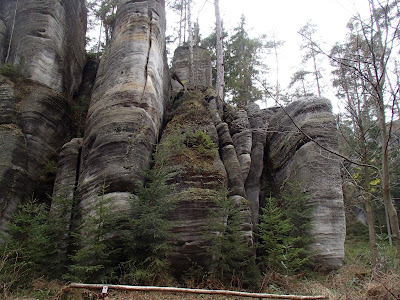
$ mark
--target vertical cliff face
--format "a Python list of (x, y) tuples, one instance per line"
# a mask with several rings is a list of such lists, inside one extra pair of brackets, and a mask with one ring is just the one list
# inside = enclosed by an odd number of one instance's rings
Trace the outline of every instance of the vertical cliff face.
[[(9, 52), (9, 62), (16, 64), (20, 72), (14, 76), (15, 84), (4, 78), (1, 79), (2, 92), (0, 102), (7, 107), (0, 116), (0, 122), (2, 129), (0, 151), (9, 153), (4, 158), (0, 183), (2, 192), (0, 196), (0, 230), (3, 230), (17, 206), (27, 195), (31, 195), (36, 183), (43, 174), (47, 164), (52, 160), (56, 161), (60, 148), (68, 140), (71, 129), (70, 111), (71, 95), (78, 88), (85, 58), (85, 49), (86, 11), (83, 0), (47, 1), (28, 1), (20, 0), (16, 8), (16, 1), (3, 1), (1, 5), (6, 31), (3, 53)], [(12, 38), (10, 48), (9, 43), (12, 34)]]
[[(14, 25), (13, 19), (9, 20), (9, 32), (13, 30), (9, 58), (9, 62), (21, 65), (28, 78), (67, 96), (72, 96), (74, 91), (78, 88), (84, 63), (85, 39), (86, 23), (86, 11), (84, 1), (78, 0), (19, 0)], [(14, 16), (15, 3), (7, 13), (10, 18)]]
[(140, 1), (124, 0), (119, 2), (113, 34), (113, 38), (102, 59), (98, 72), (86, 121), (81, 160), (81, 170), (79, 177), (78, 194), (83, 215), (87, 213), (96, 202), (96, 196), (103, 185), (107, 184), (107, 193), (114, 193), (115, 206), (123, 206), (130, 192), (134, 192), (136, 185), (140, 185), (142, 180), (141, 171), (148, 167), (151, 154), (156, 143), (162, 123), (165, 105), (168, 98), (169, 79), (165, 53), (165, 6), (164, 1)]
[(281, 108), (272, 119), (269, 127), (270, 133), (267, 141), (269, 170), (273, 179), (273, 186), (282, 192), (295, 188), (307, 197), (309, 205), (313, 207), (312, 227), (311, 234), (313, 241), (311, 247), (315, 252), (317, 260), (328, 269), (336, 269), (341, 266), (344, 256), (345, 222), (342, 188), (340, 170), (340, 162), (338, 157), (321, 148), (315, 143), (307, 138), (294, 124), (295, 122), (299, 128), (320, 144), (335, 151), (338, 147), (335, 122), (331, 110), (331, 104), (327, 99), (310, 98), (300, 101), (294, 102), (287, 106), (284, 112)]
[(175, 221), (174, 232), (176, 236), (172, 257), (174, 270), (186, 270), (195, 264), (202, 265), (205, 269), (209, 267), (211, 258), (206, 256), (204, 246), (207, 245), (205, 235), (208, 229), (209, 217), (210, 210), (216, 207), (215, 197), (227, 186), (227, 176), (225, 168), (218, 154), (218, 135), (208, 110), (204, 94), (198, 91), (190, 91), (177, 98), (170, 113), (171, 116), (162, 134), (158, 154), (164, 160), (162, 164), (169, 172), (171, 178), (167, 181), (174, 186), (177, 203), (177, 207), (171, 219)]
[[(336, 131), (329, 102), (323, 99), (308, 99), (290, 104), (284, 109), (261, 109), (255, 104), (240, 110), (223, 104), (211, 88), (211, 61), (206, 50), (199, 47), (194, 47), (195, 90), (186, 91), (183, 86), (188, 79), (189, 70), (188, 47), (179, 47), (175, 53), (172, 71), (172, 84), (180, 94), (172, 104), (168, 103), (170, 95), (170, 73), (167, 67), (165, 45), (165, 4), (163, 0), (121, 0), (118, 7), (112, 40), (103, 56), (94, 82), (97, 66), (97, 61), (89, 61), (84, 72), (85, 79), (79, 90), (84, 63), (86, 15), (84, 0), (19, 0), (0, 1), (0, 58), (9, 53), (9, 61), (19, 66), (22, 73), (12, 80), (0, 75), (0, 231), (4, 231), (19, 202), (31, 194), (49, 162), (58, 160), (59, 167), (55, 181), (50, 216), (62, 219), (66, 234), (71, 229), (72, 209), (77, 215), (76, 221), (84, 234), (86, 217), (93, 212), (103, 190), (115, 210), (125, 210), (128, 199), (142, 183), (142, 171), (150, 166), (150, 159), (156, 145), (164, 152), (164, 163), (170, 170), (170, 184), (175, 186), (178, 206), (171, 219), (175, 220), (176, 243), (171, 256), (177, 269), (184, 269), (191, 262), (198, 262), (206, 267), (210, 260), (205, 256), (204, 249), (209, 210), (214, 208), (216, 196), (221, 189), (228, 188), (230, 196), (243, 217), (242, 233), (249, 242), (253, 242), (253, 231), (259, 219), (262, 185), (269, 185), (276, 191), (283, 194), (295, 185), (299, 186), (313, 208), (313, 248), (320, 263), (328, 269), (338, 268), (342, 263), (345, 227), (338, 159), (306, 138), (294, 125), (293, 121), (310, 136), (328, 148), (337, 149)], [(91, 99), (86, 119), (85, 128), (72, 128), (71, 109), (73, 94)], [(59, 248), (66, 252), (66, 235), (60, 238)], [(73, 132), (84, 137), (71, 139)]]

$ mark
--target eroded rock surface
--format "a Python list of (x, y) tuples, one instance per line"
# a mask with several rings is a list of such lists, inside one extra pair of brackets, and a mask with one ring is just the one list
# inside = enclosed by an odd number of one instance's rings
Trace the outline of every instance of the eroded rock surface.
[(169, 76), (167, 68), (165, 52), (165, 14), (164, 1), (134, 1), (124, 0), (119, 2), (113, 34), (113, 38), (102, 59), (98, 72), (87, 117), (81, 160), (81, 170), (79, 178), (78, 194), (81, 200), (80, 205), (83, 215), (89, 212), (96, 203), (96, 196), (103, 186), (107, 185), (107, 193), (118, 193), (118, 198), (114, 200), (121, 204), (129, 197), (129, 193), (134, 192), (136, 185), (142, 184), (142, 177), (141, 172), (148, 167), (150, 156), (156, 143), (162, 123), (166, 102), (168, 98)]
[(273, 185), (282, 192), (298, 186), (308, 199), (308, 204), (313, 207), (312, 226), (311, 234), (313, 239), (313, 244), (309, 247), (314, 250), (317, 259), (326, 269), (336, 269), (341, 266), (344, 255), (345, 221), (341, 180), (340, 171), (340, 162), (338, 157), (326, 151), (310, 140), (296, 128), (293, 122), (313, 139), (329, 149), (336, 150), (338, 146), (335, 123), (330, 102), (326, 99), (310, 98), (294, 102), (285, 108), (286, 114), (281, 108), (271, 120), (269, 128), (270, 133), (268, 137), (268, 162), (271, 174), (274, 180)]
[[(229, 185), (229, 169), (217, 148), (221, 146), (221, 140), (213, 121), (214, 112), (209, 110), (209, 106), (205, 98), (209, 101), (215, 101), (211, 95), (216, 93), (210, 90), (205, 93), (197, 91), (188, 91), (178, 97), (173, 105), (171, 118), (163, 132), (157, 155), (164, 157), (163, 166), (169, 170), (171, 177), (169, 181), (175, 188), (175, 195), (178, 201), (178, 206), (171, 217), (176, 223), (174, 230), (175, 235), (175, 245), (171, 256), (174, 268), (177, 272), (199, 265), (208, 270), (212, 264), (212, 258), (206, 255), (205, 247), (208, 243), (206, 233), (210, 231), (210, 211), (217, 208), (218, 202), (216, 198), (226, 197), (225, 191)], [(235, 194), (231, 196), (234, 204), (243, 217), (242, 230), (243, 236), (249, 243), (253, 243), (252, 225), (250, 215), (250, 209), (244, 197)], [(240, 166), (238, 166), (238, 174), (240, 175)], [(230, 147), (235, 151), (231, 143)]]
[(206, 257), (204, 247), (206, 243), (205, 234), (208, 228), (210, 210), (216, 206), (215, 199), (222, 190), (227, 187), (227, 176), (225, 168), (218, 154), (218, 135), (207, 109), (207, 104), (204, 100), (204, 96), (199, 92), (187, 92), (174, 105), (171, 119), (163, 132), (158, 154), (162, 156), (165, 160), (164, 164), (169, 170), (171, 177), (168, 181), (175, 187), (178, 206), (175, 212), (171, 217), (177, 224), (174, 229), (176, 236), (175, 245), (171, 256), (175, 270), (184, 270), (196, 263), (208, 268), (210, 258)]
[[(0, 179), (2, 183), (1, 198), (2, 213), (0, 221), (3, 230), (12, 214), (16, 212), (17, 205), (35, 192), (35, 196), (46, 198), (46, 194), (51, 194), (52, 180), (48, 178), (48, 171), (55, 165), (59, 151), (63, 144), (69, 140), (71, 131), (71, 95), (79, 85), (84, 60), (85, 46), (86, 12), (83, 0), (63, 1), (18, 1), (14, 32), (10, 50), (9, 62), (19, 65), (12, 77), (14, 83), (1, 79), (0, 98), (2, 109), (0, 116), (0, 123), (5, 128), (0, 145), (0, 152), (7, 152), (4, 162), (5, 167)], [(9, 39), (15, 10), (16, 1), (1, 1), (1, 6), (5, 24), (7, 28), (7, 40)], [(24, 184), (21, 189), (18, 184)]]
[[(209, 50), (198, 46), (193, 46), (193, 64), (194, 86), (199, 87), (208, 87), (212, 86), (212, 67)], [(181, 84), (186, 85), (188, 84), (190, 71), (189, 68), (189, 63), (190, 59), (188, 46), (180, 46), (175, 50), (173, 60), (173, 67), (171, 68), (172, 78), (172, 85), (175, 91), (179, 91), (184, 88)]]
[(0, 63), (4, 62), (3, 61), (3, 58), (5, 50), (5, 46), (6, 38), (7, 29), (3, 20), (0, 17)]
[[(9, 62), (21, 65), (27, 77), (69, 97), (73, 95), (80, 83), (82, 71), (85, 60), (86, 9), (84, 1), (80, 0), (19, 0), (10, 52)], [(13, 17), (15, 6), (9, 5), (6, 14)]]

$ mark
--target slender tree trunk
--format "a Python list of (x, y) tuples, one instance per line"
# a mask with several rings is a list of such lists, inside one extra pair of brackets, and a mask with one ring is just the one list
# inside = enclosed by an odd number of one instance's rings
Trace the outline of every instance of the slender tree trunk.
[(318, 92), (318, 96), (321, 97), (321, 91), (320, 86), (318, 72), (319, 74), (317, 67), (316, 60), (315, 51), (312, 45), (312, 49), (311, 49), (313, 61), (315, 74), (317, 86)]
[(388, 212), (392, 234), (393, 239), (400, 259), (400, 234), (398, 217), (396, 209), (392, 201), (390, 187), (389, 167), (388, 150), (388, 139), (385, 116), (385, 110), (383, 101), (379, 101), (379, 121), (381, 132), (382, 154), (382, 184), (383, 200)]
[(191, 13), (191, 0), (188, 0), (188, 32), (189, 52), (189, 88), (193, 88), (197, 85), (195, 83), (194, 72), (194, 64), (193, 45), (193, 34), (192, 30)]
[(11, 49), (11, 45), (13, 40), (13, 36), (15, 28), (16, 17), (18, 6), (18, 0), (16, 0), (16, 3), (14, 12), (12, 28), (11, 30), (9, 44), (8, 43), (8, 48), (5, 60), (5, 64), (9, 63), (8, 62)]
[(100, 30), (98, 41), (98, 45), (97, 54), (99, 56), (101, 44), (102, 30), (103, 25), (103, 21), (101, 19)]
[(216, 89), (217, 93), (221, 100), (225, 99), (224, 98), (224, 85), (225, 87), (224, 78), (224, 73), (223, 48), (223, 44), (222, 27), (220, 15), (219, 0), (214, 0), (215, 7), (216, 27), (216, 40), (217, 44), (216, 46), (217, 64), (217, 68)]
[[(400, 259), (400, 235), (399, 222), (397, 212), (392, 200), (391, 195), (389, 169), (389, 160), (388, 145), (390, 136), (388, 136), (385, 111), (384, 94), (384, 90), (387, 71), (387, 55), (391, 55), (383, 41), (383, 37), (381, 25), (378, 17), (376, 14), (374, 0), (370, 0), (370, 3), (372, 15), (377, 31), (379, 54), (374, 56), (375, 70), (375, 74), (379, 74), (379, 77), (375, 78), (376, 82), (375, 88), (377, 109), (378, 113), (378, 119), (381, 132), (382, 156), (381, 154), (382, 172), (382, 186), (383, 200), (388, 212), (393, 238), (399, 259)], [(385, 28), (387, 34), (389, 28)], [(384, 18), (388, 18), (387, 14)], [(387, 23), (384, 24), (388, 27)]]
[(184, 0), (181, 0), (181, 4), (180, 17), (179, 34), (179, 41), (178, 46), (181, 46), (182, 40), (182, 26), (183, 16)]
[(304, 97), (306, 96), (306, 90), (305, 85), (304, 78), (301, 79), (302, 84)]
[(183, 42), (184, 43), (186, 42), (186, 38), (187, 24), (187, 0), (184, 0), (184, 13), (185, 17), (184, 20), (185, 20), (184, 24), (184, 28), (183, 33), (184, 33)]
[[(368, 167), (364, 166), (364, 199), (367, 215), (367, 219), (369, 235), (369, 239), (372, 256), (372, 267), (375, 269), (378, 257), (377, 253), (376, 236), (374, 224), (374, 216), (372, 207), (372, 203), (370, 193), (370, 173)], [(368, 164), (367, 152), (367, 148), (365, 138), (362, 130), (361, 135), (362, 156), (362, 161), (364, 164)]]

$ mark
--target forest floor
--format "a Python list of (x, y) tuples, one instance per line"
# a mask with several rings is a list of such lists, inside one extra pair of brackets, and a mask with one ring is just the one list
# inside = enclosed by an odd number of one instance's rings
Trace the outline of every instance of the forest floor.
[[(400, 263), (394, 248), (384, 247), (379, 248), (380, 262), (376, 271), (372, 272), (369, 264), (370, 258), (370, 253), (367, 242), (347, 241), (346, 246), (346, 254), (344, 264), (340, 270), (326, 274), (315, 273), (310, 275), (289, 276), (276, 273), (269, 273), (264, 278), (263, 288), (257, 292), (285, 295), (321, 295), (330, 300), (400, 300)], [(102, 299), (97, 297), (99, 291), (83, 289), (65, 289), (62, 283), (43, 281), (39, 280), (32, 283), (32, 288), (28, 291), (22, 291), (4, 298), (15, 300), (42, 300), (46, 299), (69, 300), (85, 300)], [(214, 295), (199, 295), (176, 293), (144, 292), (131, 292), (119, 291), (110, 289), (109, 294), (105, 299), (110, 300), (158, 300), (162, 299), (169, 300), (190, 300), (207, 299), (211, 300), (236, 299), (251, 299), (253, 298), (218, 296)], [(187, 287), (198, 288), (189, 283)], [(62, 297), (55, 297), (58, 293)], [(205, 287), (212, 289), (214, 287)]]
[[(321, 295), (330, 300), (362, 300), (366, 299), (383, 300), (400, 300), (400, 273), (393, 273), (389, 274), (378, 271), (373, 274), (368, 270), (361, 266), (352, 264), (353, 265), (346, 265), (337, 272), (322, 276), (320, 275), (311, 279), (299, 277), (294, 277), (286, 276), (275, 273), (271, 273), (262, 292), (283, 295)], [(54, 298), (57, 293), (64, 287), (59, 284), (42, 282), (38, 281), (34, 286), (29, 296), (17, 297), (9, 297), (6, 299), (23, 300), (50, 299), (83, 300), (102, 299), (99, 295), (100, 291), (84, 289), (65, 289), (60, 298)], [(162, 299), (169, 300), (191, 300), (206, 299), (213, 300), (236, 299), (253, 299), (251, 298), (222, 296), (214, 295), (196, 295), (177, 293), (143, 292), (128, 292), (124, 291), (110, 290), (108, 296), (104, 299), (111, 300), (158, 300)]]

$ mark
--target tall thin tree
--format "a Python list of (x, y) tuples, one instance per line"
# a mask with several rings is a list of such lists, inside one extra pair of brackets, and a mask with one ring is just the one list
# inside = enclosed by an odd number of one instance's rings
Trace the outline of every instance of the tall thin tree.
[(194, 74), (194, 63), (193, 44), (193, 33), (191, 17), (191, 1), (193, 0), (188, 0), (187, 6), (188, 12), (188, 32), (189, 52), (189, 86), (190, 88), (194, 88), (196, 84), (195, 85), (194, 79), (195, 81)]
[(223, 48), (223, 43), (222, 26), (221, 21), (219, 4), (219, 0), (214, 0), (215, 9), (216, 25), (216, 37), (217, 43), (216, 47), (217, 63), (217, 65), (216, 90), (218, 95), (223, 101), (224, 97), (224, 88), (225, 84), (224, 79), (224, 62), (223, 55), (224, 57)]
[(8, 46), (7, 54), (5, 60), (5, 64), (9, 63), (8, 62), (11, 49), (11, 45), (13, 40), (13, 38), (15, 27), (17, 11), (18, 7), (18, 3), (19, 1), (17, 0), (15, 6), (15, 8), (13, 17), (12, 30), (11, 28), (10, 38)]

